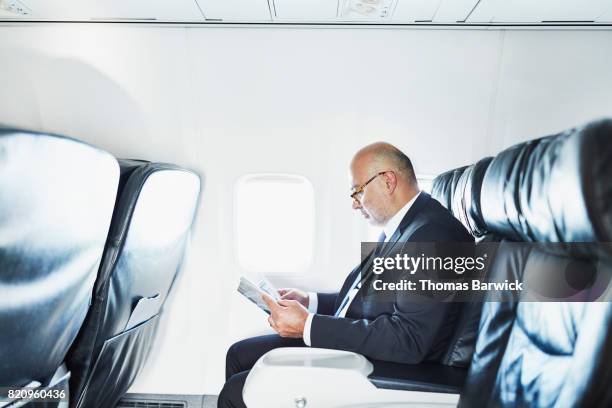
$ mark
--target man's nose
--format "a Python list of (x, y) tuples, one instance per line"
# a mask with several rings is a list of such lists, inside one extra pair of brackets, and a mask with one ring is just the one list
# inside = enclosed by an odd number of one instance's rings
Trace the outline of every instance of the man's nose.
[(361, 204), (358, 199), (353, 198), (352, 201), (352, 207), (355, 211), (356, 210), (361, 208)]

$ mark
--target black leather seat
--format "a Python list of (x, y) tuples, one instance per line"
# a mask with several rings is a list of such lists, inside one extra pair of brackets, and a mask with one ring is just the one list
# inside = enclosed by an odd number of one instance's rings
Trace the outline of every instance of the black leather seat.
[(453, 203), (455, 199), (457, 187), (461, 176), (468, 166), (464, 166), (446, 172), (439, 175), (432, 180), (431, 196), (441, 203), (443, 206), (452, 211)]
[(67, 381), (67, 375), (57, 376), (68, 351), (85, 319), (110, 224), (119, 178), (119, 168), (115, 159), (107, 153), (79, 141), (59, 136), (0, 127), (0, 384), (4, 387), (21, 387), (29, 384), (44, 387)]
[(373, 363), (374, 370), (369, 377), (370, 381), (377, 387), (383, 389), (389, 389), (407, 391), (415, 391), (460, 394), (467, 375), (467, 368), (450, 366), (438, 363), (430, 363), (426, 362), (413, 365), (404, 364), (373, 360), (369, 360)]
[[(480, 196), (485, 173), (493, 157), (487, 157), (470, 166), (461, 167), (444, 173), (434, 179), (432, 189), (435, 193), (434, 198), (440, 200), (478, 241), (484, 241), (491, 242), (497, 240), (494, 236), (488, 233), (480, 205)], [(481, 309), (481, 303), (463, 303), (455, 334), (450, 342), (448, 358), (445, 363), (452, 366), (467, 367), (470, 363), (476, 339)]]
[(477, 241), (482, 240), (487, 235), (491, 235), (488, 230), (482, 213), (481, 204), (481, 193), (484, 176), (493, 158), (487, 157), (480, 160), (473, 165), (455, 170), (453, 173), (460, 172), (460, 176), (454, 182), (454, 191), (452, 200), (449, 208), (455, 217), (459, 219), (469, 232), (475, 237)]
[(102, 263), (95, 286), (93, 303), (84, 325), (69, 355), (68, 364), (73, 374), (71, 381), (71, 407), (113, 408), (132, 383), (146, 361), (153, 342), (165, 301), (176, 280), (182, 264), (199, 198), (200, 180), (196, 174), (173, 165), (130, 160), (120, 160), (121, 172), (120, 188)]
[[(461, 168), (444, 174), (438, 188), (440, 198), (480, 241), (478, 245), (495, 251), (488, 269), (487, 281), (519, 280), (535, 286), (547, 300), (565, 300), (549, 302), (534, 301), (533, 292), (525, 292), (519, 297), (508, 293), (489, 295), (483, 305), (474, 355), (461, 394), (460, 407), (612, 407), (612, 367), (608, 364), (612, 356), (612, 307), (609, 301), (612, 276), (612, 264), (609, 244), (612, 240), (612, 209), (608, 195), (612, 187), (612, 120), (603, 120), (559, 134), (534, 140), (514, 146), (502, 152), (492, 160), (484, 159), (467, 169)], [(453, 375), (444, 376), (440, 366), (426, 367), (426, 372), (414, 373), (415, 366), (398, 365), (381, 370), (376, 364), (372, 381), (382, 388), (444, 392), (458, 392), (461, 380), (453, 383)], [(462, 178), (484, 172), (479, 166), (487, 166), (479, 198), (470, 191), (471, 206), (465, 195), (461, 203)], [(555, 245), (550, 243), (600, 243), (599, 248), (589, 244)], [(548, 282), (555, 288), (551, 293), (546, 286)]]
[[(612, 187), (612, 120), (597, 122), (556, 135), (513, 146), (495, 157), (486, 173), (482, 190), (482, 212), (488, 229), (503, 237), (491, 269), (492, 279), (521, 279), (526, 282), (539, 282), (547, 273), (553, 286), (568, 283), (573, 292), (560, 302), (537, 302), (510, 298), (484, 304), (476, 349), (460, 402), (460, 407), (612, 407), (612, 368), (609, 363), (612, 359), (612, 306), (603, 295), (605, 290), (609, 291), (612, 266), (609, 255), (592, 245), (527, 245), (523, 243), (608, 243), (612, 241), (612, 209), (609, 194)], [(588, 265), (596, 265), (595, 278), (585, 280), (579, 285), (567, 281), (568, 266), (577, 264), (579, 274), (591, 273)]]

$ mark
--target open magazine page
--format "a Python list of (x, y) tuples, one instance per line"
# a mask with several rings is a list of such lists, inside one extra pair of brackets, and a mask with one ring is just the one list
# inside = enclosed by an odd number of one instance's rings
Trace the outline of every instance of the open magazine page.
[(266, 279), (262, 277), (253, 282), (245, 277), (241, 277), (239, 285), (237, 289), (239, 293), (240, 293), (270, 315), (270, 310), (261, 297), (262, 293), (266, 293), (276, 300), (280, 299), (277, 289)]

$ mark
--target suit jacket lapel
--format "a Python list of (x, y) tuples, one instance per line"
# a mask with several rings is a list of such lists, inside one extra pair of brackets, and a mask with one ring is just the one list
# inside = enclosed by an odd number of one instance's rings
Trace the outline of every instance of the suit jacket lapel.
[(400, 224), (385, 248), (383, 250), (381, 256), (386, 256), (393, 251), (400, 241), (405, 243), (406, 239), (400, 239), (405, 232), (407, 228), (421, 209), (428, 203), (431, 198), (429, 194), (425, 192), (421, 192), (400, 223)]
[[(388, 242), (384, 246), (379, 257), (387, 257), (401, 242), (405, 242), (408, 238), (401, 239), (407, 228), (418, 213), (429, 201), (431, 197), (427, 192), (421, 192), (400, 223), (400, 224)], [(366, 271), (365, 276), (362, 272), (362, 278), (361, 280), (362, 284), (371, 276), (372, 272), (371, 266), (374, 257), (370, 254), (367, 259), (367, 261), (361, 271)]]

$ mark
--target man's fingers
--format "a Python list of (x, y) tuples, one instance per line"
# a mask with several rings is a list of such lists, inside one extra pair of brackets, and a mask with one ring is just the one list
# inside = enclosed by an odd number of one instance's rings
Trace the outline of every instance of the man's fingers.
[(274, 299), (270, 296), (267, 294), (263, 293), (261, 296), (261, 297), (272, 312), (278, 310), (278, 305)]
[(270, 315), (268, 318), (268, 320), (269, 324), (272, 328), (276, 330), (275, 327), (274, 321)]
[(290, 300), (282, 299), (278, 301), (278, 304), (285, 307), (289, 307), (296, 304), (296, 303), (300, 303), (295, 300)]
[(295, 291), (292, 289), (280, 289), (279, 292), (281, 299), (294, 299), (295, 297)]

